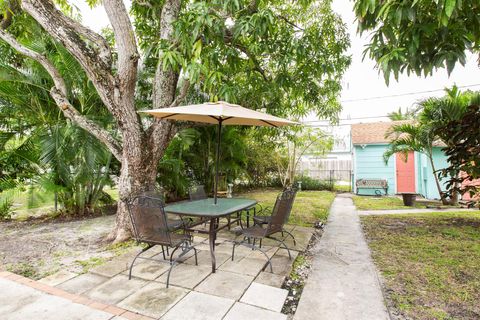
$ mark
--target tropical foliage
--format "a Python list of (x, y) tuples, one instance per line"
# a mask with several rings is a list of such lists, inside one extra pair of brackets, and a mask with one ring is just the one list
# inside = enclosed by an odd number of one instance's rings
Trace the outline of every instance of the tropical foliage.
[[(429, 160), (434, 174), (437, 187), (443, 202), (447, 204), (447, 198), (451, 198), (449, 203), (455, 203), (458, 192), (476, 191), (473, 186), (465, 188), (461, 186), (464, 181), (472, 181), (480, 176), (477, 165), (480, 161), (478, 156), (479, 134), (478, 127), (480, 95), (474, 92), (460, 92), (455, 85), (452, 89), (445, 89), (446, 95), (440, 98), (431, 98), (421, 101), (418, 105), (419, 113), (415, 122), (397, 125), (393, 126), (390, 135), (392, 141), (389, 149), (384, 155), (386, 160), (395, 153), (399, 152), (407, 155), (409, 151), (415, 151), (425, 154)], [(435, 146), (442, 146), (448, 158), (449, 167), (439, 169), (435, 167), (433, 160), (433, 147)], [(439, 178), (447, 182), (447, 190), (442, 190), (439, 182)]]
[(391, 156), (397, 153), (402, 154), (407, 160), (409, 151), (413, 151), (425, 154), (428, 159), (432, 169), (435, 183), (443, 204), (447, 204), (449, 203), (437, 177), (437, 170), (434, 163), (433, 154), (433, 149), (436, 138), (433, 128), (427, 124), (423, 123), (405, 123), (393, 126), (388, 134), (391, 139), (391, 141), (388, 148), (384, 154), (384, 159), (386, 164)]
[(408, 108), (404, 111), (403, 112), (401, 106), (397, 111), (393, 111), (389, 113), (388, 114), (389, 119), (393, 121), (411, 120), (416, 118), (416, 113), (417, 115), (418, 110), (414, 109), (410, 109)]
[[(64, 118), (48, 92), (53, 84), (49, 75), (38, 63), (20, 58), (8, 47), (3, 44), (0, 48), (3, 59), (0, 63), (0, 116), (2, 120), (0, 130), (0, 179), (11, 182), (8, 185), (4, 183), (2, 189), (11, 189), (18, 185), (33, 184), (56, 195), (65, 213), (74, 214), (81, 214), (93, 212), (101, 202), (109, 202), (109, 198), (102, 190), (104, 185), (110, 182), (111, 155), (102, 144), (89, 133)], [(64, 49), (45, 35), (32, 23), (29, 32), (31, 36), (24, 40), (26, 44), (44, 52), (51, 60), (55, 61), (67, 81), (71, 86), (71, 99), (82, 113), (106, 124), (111, 121), (108, 115), (102, 110), (97, 93), (73, 57)], [(4, 212), (11, 196), (5, 191), (2, 195)]]
[(378, 67), (382, 70), (387, 84), (392, 73), (397, 80), (401, 72), (429, 75), (437, 68), (446, 68), (449, 74), (457, 63), (464, 65), (466, 61), (466, 52), (480, 53), (480, 6), (478, 0), (440, 0), (436, 1), (428, 0), (390, 0), (386, 1), (374, 0), (356, 0), (354, 9), (359, 23), (359, 32), (372, 32), (372, 38), (364, 53), (377, 62)]
[(426, 108), (424, 112), (424, 121), (430, 121), (435, 133), (446, 145), (444, 150), (448, 158), (449, 166), (443, 169), (439, 172), (439, 176), (447, 179), (450, 194), (470, 192), (472, 195), (478, 192), (476, 185), (472, 181), (480, 178), (480, 173), (478, 163), (480, 163), (480, 137), (479, 135), (480, 129), (479, 125), (480, 121), (480, 94), (477, 92), (459, 92), (457, 88), (449, 90), (447, 96), (441, 99), (437, 99), (433, 100), (431, 105)]

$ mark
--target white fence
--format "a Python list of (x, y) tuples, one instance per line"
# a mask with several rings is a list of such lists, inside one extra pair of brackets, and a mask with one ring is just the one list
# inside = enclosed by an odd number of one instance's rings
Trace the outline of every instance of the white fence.
[(352, 170), (352, 160), (324, 159), (302, 159), (299, 164), (297, 168), (297, 174), (305, 175), (318, 180), (340, 181), (347, 182), (351, 182)]

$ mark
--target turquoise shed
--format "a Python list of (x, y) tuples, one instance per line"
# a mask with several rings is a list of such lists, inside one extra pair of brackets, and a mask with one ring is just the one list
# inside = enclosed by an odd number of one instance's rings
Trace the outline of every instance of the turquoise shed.
[[(407, 122), (405, 121), (396, 121), (392, 122), (384, 122), (353, 124), (351, 128), (353, 169), (352, 190), (361, 195), (374, 195), (379, 193), (386, 194), (382, 188), (376, 189), (356, 188), (355, 182), (360, 179), (386, 180), (388, 184), (387, 194), (392, 195), (405, 192), (411, 192), (419, 194), (428, 199), (439, 199), (440, 197), (436, 185), (431, 164), (427, 156), (421, 153), (416, 152), (412, 152), (406, 157), (402, 154), (395, 154), (385, 163), (383, 155), (388, 148), (390, 141), (385, 137), (390, 127), (395, 125)], [(447, 158), (443, 152), (441, 146), (434, 147), (433, 158), (435, 169), (441, 169), (447, 166)], [(443, 191), (445, 188), (445, 181), (440, 181)]]

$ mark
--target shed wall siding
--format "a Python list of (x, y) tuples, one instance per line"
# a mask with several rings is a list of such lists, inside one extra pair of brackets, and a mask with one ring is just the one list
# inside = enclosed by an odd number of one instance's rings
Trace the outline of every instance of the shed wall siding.
[[(417, 164), (417, 172), (419, 173), (417, 177), (417, 192), (423, 196), (428, 199), (440, 199), (440, 195), (436, 186), (435, 178), (433, 172), (430, 162), (427, 156), (423, 154), (419, 154)], [(441, 149), (440, 147), (435, 147), (433, 150), (433, 158), (436, 171), (447, 167), (448, 165), (447, 157)], [(440, 180), (442, 190), (446, 190), (446, 183), (447, 179)]]
[[(383, 155), (388, 145), (367, 145), (363, 148), (360, 146), (355, 145), (354, 155), (355, 159), (354, 161), (355, 165), (355, 175), (354, 180), (361, 179), (387, 179), (389, 188), (388, 189), (388, 194), (395, 194), (396, 190), (395, 181), (395, 168), (394, 166), (395, 160), (394, 156), (390, 158), (386, 165), (383, 159)], [(375, 189), (360, 189), (358, 193), (364, 195), (375, 195)]]

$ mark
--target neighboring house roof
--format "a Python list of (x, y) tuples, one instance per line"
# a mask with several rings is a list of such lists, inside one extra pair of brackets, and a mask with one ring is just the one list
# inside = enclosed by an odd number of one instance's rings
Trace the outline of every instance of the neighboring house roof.
[(412, 123), (414, 120), (404, 120), (400, 121), (384, 122), (366, 123), (352, 124), (351, 129), (352, 144), (356, 145), (361, 144), (367, 144), (390, 143), (391, 139), (385, 137), (388, 131), (393, 125), (397, 125), (405, 123)]

